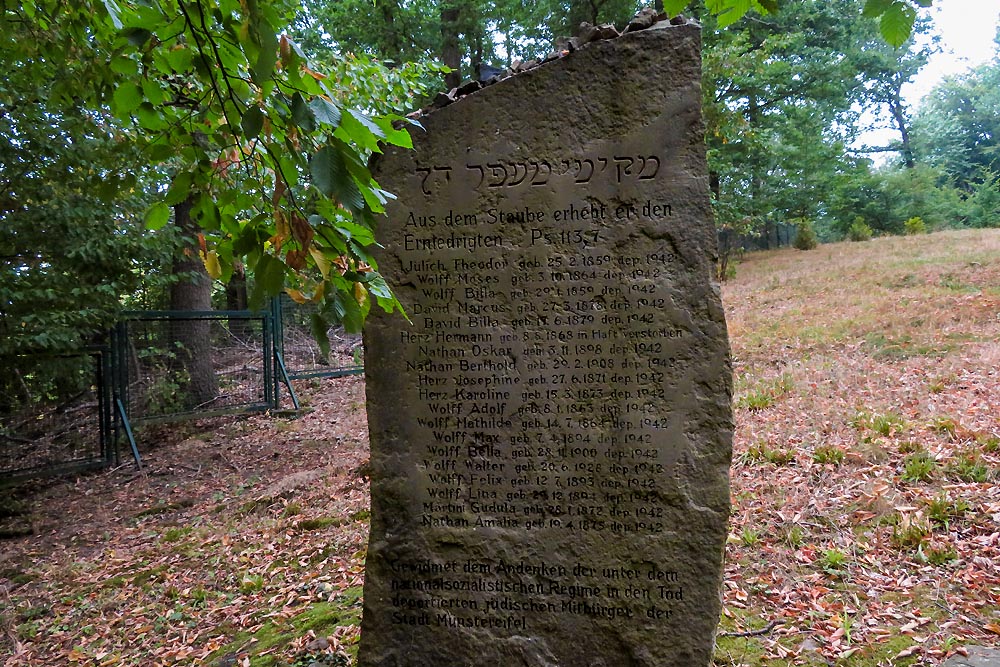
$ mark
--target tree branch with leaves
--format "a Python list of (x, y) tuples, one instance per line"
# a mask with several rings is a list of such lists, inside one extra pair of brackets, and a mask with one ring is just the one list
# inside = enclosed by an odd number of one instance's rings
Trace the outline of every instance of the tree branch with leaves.
[[(5, 6), (0, 32), (16, 50), (12, 58), (44, 82), (39, 93), (55, 104), (108, 110), (122, 122), (151, 168), (170, 175), (160, 198), (145, 214), (151, 230), (167, 225), (173, 208), (185, 202), (200, 230), (200, 257), (211, 277), (225, 281), (242, 262), (253, 275), (251, 306), (260, 307), (266, 298), (284, 289), (296, 300), (317, 302), (322, 317), (358, 330), (373, 302), (390, 312), (401, 308), (369, 252), (375, 241), (376, 218), (390, 195), (381, 189), (367, 168), (368, 156), (386, 145), (411, 146), (405, 125), (416, 125), (375, 98), (352, 108), (345, 101), (358, 102), (356, 91), (340, 89), (340, 81), (320, 72), (284, 31), (298, 5), (286, 0), (179, 0), (83, 1), (67, 12), (61, 0), (27, 0), (18, 7)], [(399, 76), (369, 64), (365, 74), (385, 83), (373, 96), (413, 97), (426, 85), (417, 75)], [(57, 66), (60, 60), (76, 81), (72, 86)], [(30, 44), (17, 39), (17, 34), (32, 34)]]

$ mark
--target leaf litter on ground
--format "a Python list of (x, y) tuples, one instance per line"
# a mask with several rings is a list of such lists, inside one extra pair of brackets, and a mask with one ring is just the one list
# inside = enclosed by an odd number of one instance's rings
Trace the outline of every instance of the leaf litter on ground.
[[(734, 357), (736, 430), (732, 483), (733, 507), (716, 665), (935, 665), (971, 644), (997, 645), (1000, 637), (1000, 231), (973, 230), (747, 254), (723, 289)], [(295, 420), (262, 416), (213, 420), (145, 431), (145, 472), (129, 467), (17, 490), (30, 504), (30, 536), (5, 541), (0, 556), (0, 657), (3, 667), (85, 665), (350, 665), (356, 652), (368, 525), (367, 434), (362, 378), (300, 381), (296, 387), (312, 411)]]

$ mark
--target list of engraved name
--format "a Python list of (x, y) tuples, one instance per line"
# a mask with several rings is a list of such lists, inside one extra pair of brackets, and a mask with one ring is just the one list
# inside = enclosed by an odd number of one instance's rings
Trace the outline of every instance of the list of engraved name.
[[(677, 352), (689, 333), (662, 314), (670, 309), (668, 288), (677, 260), (663, 241), (633, 245), (642, 251), (612, 252), (606, 236), (612, 228), (642, 219), (669, 219), (675, 214), (670, 202), (646, 200), (634, 206), (581, 198), (558, 208), (519, 206), (409, 213), (398, 250), (404, 274), (417, 293), (407, 312), (413, 324), (400, 330), (399, 347), (420, 413), (418, 463), (427, 480), (418, 516), (423, 528), (601, 533), (615, 539), (669, 532), (659, 487), (671, 459), (661, 448), (671, 426), (663, 410), (664, 388), (679, 362)], [(649, 563), (639, 568), (581, 562), (567, 566), (540, 562), (467, 559), (463, 561), (400, 563), (391, 583), (394, 623), (525, 629), (535, 613), (576, 614), (609, 618), (668, 618), (683, 600), (684, 587), (676, 572)]]

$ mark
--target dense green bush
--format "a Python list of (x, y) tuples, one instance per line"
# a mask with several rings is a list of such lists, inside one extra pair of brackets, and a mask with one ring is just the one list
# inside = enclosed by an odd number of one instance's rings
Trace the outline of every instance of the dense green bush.
[(806, 220), (799, 222), (796, 236), (793, 244), (796, 249), (803, 250), (810, 250), (815, 248), (818, 244), (817, 234), (812, 223)]
[(977, 186), (969, 200), (970, 225), (976, 227), (1000, 227), (1000, 185), (1000, 176), (992, 175), (981, 184)]
[(918, 216), (929, 231), (967, 226), (968, 208), (962, 192), (951, 183), (947, 175), (938, 169), (922, 165), (912, 168), (899, 170), (885, 174), (885, 190), (891, 224), (881, 231), (896, 234), (910, 233), (905, 227), (905, 221)]
[(893, 230), (892, 219), (893, 206), (885, 181), (885, 173), (869, 173), (866, 168), (857, 167), (855, 171), (842, 174), (835, 180), (829, 208), (825, 214), (831, 234), (827, 237), (820, 226), (820, 237), (824, 239), (837, 240), (847, 237), (851, 227), (859, 217), (869, 227), (888, 233), (901, 233), (901, 226)]
[(874, 231), (866, 224), (862, 218), (858, 217), (850, 227), (848, 230), (847, 236), (850, 241), (857, 242), (861, 242), (870, 240)]
[(923, 220), (920, 216), (915, 216), (908, 219), (904, 224), (905, 231), (906, 235), (916, 235), (923, 234), (927, 232), (926, 226)]

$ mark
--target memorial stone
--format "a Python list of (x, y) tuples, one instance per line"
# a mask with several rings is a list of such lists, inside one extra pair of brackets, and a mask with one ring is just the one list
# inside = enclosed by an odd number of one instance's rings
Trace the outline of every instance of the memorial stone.
[(363, 667), (704, 667), (709, 665), (720, 606), (722, 563), (729, 508), (728, 470), (731, 456), (731, 372), (723, 310), (712, 276), (716, 251), (700, 112), (700, 32), (697, 25), (664, 23), (611, 40), (599, 41), (474, 93), (423, 117), (411, 151), (390, 151), (376, 163), (376, 178), (397, 196), (381, 228), (379, 264), (410, 317), (373, 313), (365, 331), (368, 412), (371, 437), (372, 518), (359, 663)]

